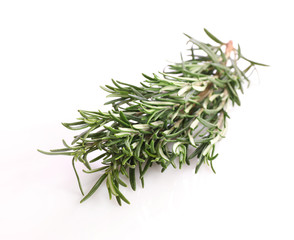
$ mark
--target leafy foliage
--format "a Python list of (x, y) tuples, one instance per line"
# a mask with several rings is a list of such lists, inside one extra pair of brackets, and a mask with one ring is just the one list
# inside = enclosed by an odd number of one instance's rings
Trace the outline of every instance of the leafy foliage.
[[(113, 195), (121, 206), (121, 200), (130, 203), (121, 192), (119, 187), (127, 187), (122, 178), (128, 178), (132, 189), (136, 190), (136, 180), (140, 179), (144, 188), (144, 175), (153, 164), (160, 164), (163, 172), (170, 164), (176, 169), (177, 161), (180, 169), (184, 163), (189, 165), (192, 159), (197, 158), (195, 172), (197, 172), (202, 164), (209, 164), (214, 172), (212, 162), (218, 156), (214, 152), (215, 144), (225, 136), (228, 115), (226, 111), (227, 105), (231, 102), (240, 105), (238, 91), (243, 92), (242, 83), (249, 80), (246, 75), (250, 69), (256, 65), (264, 65), (249, 60), (242, 55), (240, 46), (236, 49), (229, 49), (229, 43), (225, 44), (205, 29), (206, 34), (219, 45), (215, 46), (206, 44), (186, 35), (192, 44), (189, 60), (169, 65), (168, 71), (148, 76), (143, 74), (145, 81), (138, 86), (118, 81), (112, 80), (112, 86), (108, 85), (102, 88), (114, 99), (104, 104), (112, 105), (112, 110), (108, 112), (78, 110), (81, 116), (77, 122), (62, 124), (70, 130), (84, 130), (74, 138), (70, 146), (63, 140), (64, 148), (52, 150), (49, 152), (39, 151), (46, 154), (55, 155), (67, 155), (72, 157), (74, 170), (82, 193), (82, 187), (75, 166), (77, 160), (86, 167), (85, 173), (103, 172), (89, 192), (80, 202), (86, 201), (105, 181), (111, 199)], [(249, 66), (242, 71), (236, 63), (240, 59), (248, 62)], [(87, 155), (91, 154), (96, 156), (90, 160)], [(99, 161), (99, 167), (91, 169)], [(139, 176), (135, 175), (138, 167)]]

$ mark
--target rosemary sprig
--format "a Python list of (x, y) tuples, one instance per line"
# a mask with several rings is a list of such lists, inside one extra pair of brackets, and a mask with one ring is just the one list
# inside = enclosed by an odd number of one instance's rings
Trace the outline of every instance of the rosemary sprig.
[[(75, 165), (76, 160), (80, 162), (86, 167), (85, 173), (103, 172), (89, 192), (80, 202), (87, 200), (99, 187), (102, 183), (106, 183), (110, 199), (114, 196), (121, 206), (121, 201), (130, 203), (121, 192), (119, 186), (126, 187), (127, 185), (122, 178), (128, 178), (132, 189), (136, 190), (136, 168), (139, 168), (139, 178), (144, 188), (144, 175), (153, 164), (160, 164), (163, 172), (170, 164), (175, 168), (177, 161), (180, 169), (184, 163), (189, 165), (192, 159), (197, 158), (195, 174), (203, 164), (208, 164), (215, 173), (212, 163), (217, 156), (214, 152), (216, 143), (225, 136), (228, 114), (226, 110), (227, 106), (230, 102), (240, 105), (238, 91), (243, 92), (243, 83), (249, 80), (246, 74), (256, 65), (267, 66), (262, 64), (249, 60), (242, 55), (240, 45), (237, 49), (233, 48), (232, 41), (225, 44), (205, 29), (206, 34), (218, 45), (214, 46), (199, 41), (187, 35), (193, 46), (189, 50), (191, 59), (168, 66), (168, 71), (148, 76), (143, 74), (145, 81), (139, 86), (112, 80), (112, 86), (108, 85), (101, 88), (110, 93), (108, 97), (115, 98), (107, 103), (113, 107), (110, 112), (78, 110), (81, 116), (77, 122), (62, 124), (70, 130), (84, 130), (74, 138), (70, 146), (63, 140), (64, 148), (52, 150), (50, 152), (38, 151), (51, 155), (67, 155), (72, 157), (72, 162), (81, 192), (84, 196)], [(244, 70), (240, 69), (237, 64), (240, 59), (250, 64)], [(90, 153), (96, 156), (91, 159), (87, 159)], [(99, 161), (99, 166), (93, 169), (91, 168)], [(192, 146), (192, 154), (187, 153)]]

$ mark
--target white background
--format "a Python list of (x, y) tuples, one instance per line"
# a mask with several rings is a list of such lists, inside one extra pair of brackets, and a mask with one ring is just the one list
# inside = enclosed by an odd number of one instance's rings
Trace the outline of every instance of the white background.
[[(25, 1), (1, 0), (0, 5), (0, 76), (1, 148), (0, 193), (0, 239), (6, 240), (15, 239), (199, 239), (294, 239), (293, 227), (294, 223), (293, 190), (294, 176), (293, 133), (293, 26), (294, 18), (290, 0), (270, 1), (170, 1), (53, 1)], [(207, 28), (223, 41), (233, 40), (235, 44), (240, 43), (243, 52), (248, 58), (269, 64), (269, 68), (258, 67), (259, 78), (253, 75), (252, 85), (241, 98), (242, 106), (232, 109), (227, 136), (218, 146), (219, 157), (214, 164), (217, 174), (213, 174), (207, 166), (202, 167), (198, 175), (194, 175), (194, 165), (180, 170), (169, 169), (163, 175), (156, 166), (145, 177), (145, 190), (138, 186), (136, 193), (126, 188), (125, 193), (132, 204), (119, 207), (114, 200), (109, 201), (106, 189), (103, 185), (94, 196), (82, 204), (78, 203), (81, 198), (71, 164), (71, 159), (63, 156), (52, 157), (39, 154), (36, 148), (47, 149), (61, 147), (61, 139), (70, 140), (74, 134), (63, 127), (60, 122), (73, 122), (78, 116), (78, 109), (96, 110), (104, 109), (105, 95), (98, 85), (109, 84), (111, 78), (136, 84), (143, 80), (142, 72), (149, 74), (162, 70), (169, 61), (179, 61), (181, 52), (185, 53), (187, 39), (183, 32), (205, 42), (209, 41), (202, 29)], [(82, 175), (83, 187), (87, 192), (100, 174)]]

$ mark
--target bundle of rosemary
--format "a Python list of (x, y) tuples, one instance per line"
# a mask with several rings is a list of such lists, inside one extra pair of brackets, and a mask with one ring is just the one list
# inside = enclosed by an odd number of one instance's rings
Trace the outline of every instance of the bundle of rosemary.
[[(229, 103), (240, 105), (238, 94), (239, 89), (243, 94), (243, 81), (249, 82), (247, 74), (255, 65), (267, 66), (244, 58), (239, 45), (237, 49), (233, 48), (232, 40), (225, 44), (205, 29), (206, 34), (218, 45), (214, 46), (199, 41), (187, 35), (192, 45), (189, 50), (191, 59), (168, 66), (168, 71), (160, 72), (151, 76), (143, 75), (145, 79), (141, 86), (137, 86), (118, 81), (112, 80), (113, 85), (102, 87), (114, 99), (106, 103), (112, 105), (112, 110), (108, 112), (79, 110), (81, 117), (75, 122), (62, 124), (70, 130), (86, 129), (75, 137), (70, 146), (63, 140), (65, 148), (52, 150), (49, 152), (39, 151), (46, 154), (55, 155), (67, 155), (72, 157), (72, 164), (81, 191), (84, 195), (75, 166), (76, 161), (80, 162), (86, 167), (85, 173), (91, 173), (102, 172), (95, 184), (89, 192), (80, 202), (86, 201), (105, 181), (111, 199), (114, 195), (121, 206), (121, 200), (130, 203), (121, 192), (120, 186), (127, 187), (127, 185), (123, 180), (128, 178), (132, 189), (136, 190), (136, 182), (139, 178), (144, 188), (144, 176), (149, 168), (154, 164), (160, 164), (163, 172), (170, 164), (176, 169), (176, 163), (181, 166), (197, 159), (195, 173), (204, 163), (209, 165), (214, 172), (213, 161), (217, 156), (214, 152), (216, 143), (225, 136), (228, 115), (226, 109)], [(243, 70), (239, 69), (237, 63), (241, 59), (250, 64)], [(89, 156), (95, 154), (94, 158), (88, 160)], [(98, 164), (99, 166), (93, 169), (93, 165)]]

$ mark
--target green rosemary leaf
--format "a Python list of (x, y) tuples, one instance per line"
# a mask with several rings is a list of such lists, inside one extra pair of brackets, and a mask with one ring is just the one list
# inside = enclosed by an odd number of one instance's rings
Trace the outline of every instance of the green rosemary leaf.
[(169, 159), (165, 154), (162, 147), (162, 143), (161, 141), (158, 145), (158, 150), (159, 154), (165, 161), (169, 161)]
[(88, 173), (92, 173), (104, 170), (105, 169), (109, 168), (109, 166), (105, 166), (98, 168), (87, 171), (88, 170), (83, 170), (83, 172)]
[(151, 125), (149, 126), (156, 127), (154, 128), (158, 127), (162, 127), (164, 123), (163, 121), (156, 121), (149, 124)]
[(242, 55), (241, 54), (241, 58), (242, 58), (247, 61), (254, 65), (267, 66), (265, 67), (269, 66), (269, 65), (261, 63), (256, 62), (248, 59), (246, 58)]
[(118, 195), (119, 198), (125, 202), (125, 203), (130, 204), (130, 203), (123, 194), (119, 191), (118, 186), (117, 188), (114, 184), (113, 186), (115, 191)]
[(178, 91), (178, 96), (182, 96), (183, 94), (191, 89), (191, 86), (189, 85), (187, 85), (185, 86)]
[[(114, 174), (114, 177), (117, 183), (125, 187), (127, 187), (127, 184), (120, 179), (118, 175), (118, 173)], [(117, 186), (118, 188), (118, 185)]]
[(215, 78), (209, 78), (209, 81), (216, 85), (217, 86), (223, 88), (225, 87), (225, 84), (219, 80)]
[(81, 203), (85, 201), (94, 194), (95, 190), (96, 192), (97, 190), (100, 186), (107, 176), (107, 175), (105, 172), (98, 180), (86, 196), (80, 201)]
[(213, 137), (204, 137), (206, 138), (202, 138), (200, 139), (194, 140), (196, 144), (201, 143), (211, 142), (209, 141), (213, 139)]
[[(80, 130), (88, 127), (88, 126), (83, 120), (82, 124), (77, 124), (73, 123), (75, 124), (66, 123), (62, 123), (62, 125), (71, 130)], [(74, 125), (79, 125), (79, 127), (73, 127), (71, 126), (76, 126)]]
[[(135, 191), (136, 189), (136, 184), (135, 173), (135, 169), (133, 168), (129, 168), (129, 174), (130, 184), (133, 190)], [(134, 164), (133, 158), (132, 160), (132, 164)]]
[(173, 102), (169, 102), (159, 101), (151, 101), (145, 102), (147, 101), (142, 101), (142, 103), (146, 103), (145, 104), (158, 106), (159, 105), (168, 106), (172, 106), (175, 104)]
[(103, 86), (100, 86), (100, 88), (107, 92), (111, 93), (111, 94), (115, 92), (111, 89), (109, 89)]
[(116, 132), (115, 137), (120, 138), (127, 137), (131, 135), (133, 133), (129, 132), (120, 132), (118, 133), (117, 134)]
[(172, 138), (176, 137), (187, 130), (190, 126), (188, 124), (187, 126), (176, 132), (172, 134), (167, 134), (163, 133), (163, 135), (167, 138)]
[(189, 139), (190, 143), (193, 147), (196, 147), (195, 141), (192, 135), (191, 131), (189, 131), (188, 134)]
[(119, 132), (123, 132), (134, 133), (138, 133), (138, 131), (131, 128), (125, 128), (119, 127), (118, 130), (119, 128)]
[(219, 62), (217, 55), (208, 47), (210, 46), (205, 45), (205, 44), (185, 34), (189, 39), (190, 37), (190, 41), (206, 52), (209, 57), (214, 61), (212, 62)]
[(80, 190), (82, 195), (84, 196), (84, 194), (81, 184), (78, 174), (75, 167), (75, 158), (73, 158), (72, 161), (72, 165), (77, 179), (79, 187)]
[(197, 156), (199, 156), (201, 153), (205, 148), (208, 144), (206, 143), (201, 144), (198, 148), (197, 147), (195, 151), (194, 149), (194, 152), (187, 158), (190, 160)]
[(155, 148), (155, 142), (153, 138), (150, 143), (150, 148), (152, 153), (156, 153)]
[[(165, 109), (168, 107), (164, 106), (160, 106), (156, 105), (158, 106), (154, 105), (145, 103), (141, 102), (143, 103), (140, 103), (140, 105), (148, 108), (152, 109), (152, 110), (151, 114), (155, 109)], [(147, 111), (145, 112), (149, 113), (150, 111), (149, 112)]]
[(126, 157), (122, 162), (122, 165), (125, 165), (127, 162), (132, 156), (130, 156)]
[(119, 89), (124, 90), (124, 88), (119, 85), (114, 79), (111, 79), (112, 83)]
[(150, 128), (151, 127), (147, 124), (135, 124), (134, 123), (133, 128), (140, 130), (149, 130)]
[(49, 151), (51, 152), (64, 152), (72, 150), (71, 148), (63, 148), (61, 149), (55, 149)]
[(221, 44), (225, 44), (217, 38), (206, 29), (204, 28), (205, 33), (214, 41), (217, 43)]
[(214, 109), (209, 109), (205, 108), (204, 111), (205, 113), (210, 114), (215, 114), (222, 110), (225, 104), (225, 102), (223, 103), (216, 108)]
[(238, 45), (238, 50), (237, 48), (238, 57), (238, 61), (240, 59), (241, 55), (241, 48), (239, 44)]
[(193, 130), (198, 126), (199, 122), (199, 120), (197, 118), (191, 123), (190, 128)]
[(121, 111), (119, 111), (120, 117), (121, 119), (129, 125), (130, 125), (130, 123), (125, 114)]
[(210, 157), (207, 159), (211, 161), (215, 159), (217, 159), (215, 158), (219, 155), (217, 153), (216, 155)]
[(140, 88), (134, 85), (129, 84), (124, 82), (118, 81), (117, 82), (123, 85), (128, 86), (134, 89), (139, 89), (140, 91)]
[(196, 174), (199, 170), (199, 169), (203, 163), (205, 159), (205, 158), (203, 155), (200, 159), (199, 163), (196, 165), (195, 172)]
[(152, 78), (147, 75), (143, 73), (142, 74), (146, 79), (150, 80), (154, 80), (154, 78)]
[(120, 172), (128, 178), (129, 178), (129, 176), (124, 166), (122, 164), (120, 167)]
[(170, 86), (166, 86), (161, 89), (160, 92), (171, 91), (176, 90), (180, 87), (179, 86), (175, 86), (169, 85)]
[(143, 174), (142, 163), (140, 162), (138, 162), (139, 167), (139, 171), (140, 177), (142, 188), (144, 188), (144, 178), (142, 177), (141, 179), (142, 172)]
[(120, 133), (121, 131), (108, 126), (106, 126), (104, 125), (103, 127), (108, 130), (114, 133)]
[[(114, 179), (114, 187), (117, 192), (119, 188), (119, 185)], [(119, 197), (119, 193), (117, 197), (116, 195), (116, 199), (119, 205), (121, 206), (122, 205), (121, 202), (121, 198)]]
[(129, 97), (129, 94), (125, 93), (126, 94), (120, 93), (112, 93), (114, 94), (110, 94), (105, 97), (110, 98), (115, 98), (113, 97), (121, 98), (125, 98)]
[(75, 152), (58, 152), (60, 151), (56, 152), (48, 152), (38, 149), (36, 150), (39, 151), (41, 153), (48, 155), (66, 155), (71, 156), (75, 154)]
[(109, 112), (108, 112), (112, 119), (119, 123), (120, 123), (124, 126), (126, 127), (130, 127), (130, 124), (127, 122), (126, 122), (118, 117), (114, 116), (111, 112), (110, 110)]
[(206, 127), (210, 129), (211, 128), (216, 128), (217, 126), (216, 125), (211, 123), (208, 121), (204, 119), (199, 116), (197, 118), (201, 124), (202, 124)]
[(108, 173), (107, 176), (107, 181), (109, 188), (111, 192), (111, 194), (116, 195), (114, 196), (118, 196), (118, 194), (115, 189), (111, 173)]
[(211, 162), (210, 160), (210, 165), (213, 172), (216, 174), (216, 172), (213, 166), (212, 160)]
[[(140, 162), (141, 161), (140, 156), (141, 151), (141, 147), (143, 143), (143, 140), (145, 139), (141, 138), (140, 143), (137, 145), (134, 153), (134, 157)], [(144, 160), (143, 161), (144, 163)]]
[(106, 181), (106, 185), (108, 192), (109, 198), (111, 201), (112, 197), (112, 193), (110, 188), (109, 185), (108, 181)]
[(140, 176), (141, 180), (151, 165), (152, 164), (152, 160), (149, 158), (146, 163), (144, 167)]
[(230, 98), (233, 100), (231, 101), (238, 103), (236, 104), (240, 106), (240, 103), (241, 105), (238, 95), (235, 90), (230, 83), (227, 83), (228, 88), (227, 89), (230, 95)]

